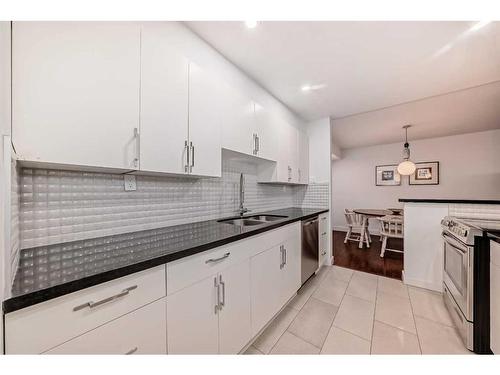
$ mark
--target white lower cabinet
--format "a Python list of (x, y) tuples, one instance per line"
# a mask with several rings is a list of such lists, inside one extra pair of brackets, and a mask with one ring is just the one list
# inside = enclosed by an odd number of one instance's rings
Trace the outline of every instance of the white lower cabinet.
[(44, 352), (59, 345), (140, 308), (152, 302), (160, 299), (166, 295), (165, 279), (165, 266), (162, 265), (66, 295), (10, 313), (5, 315), (5, 353), (10, 354), (36, 354)]
[(500, 244), (492, 240), (490, 242), (490, 315), (491, 319), (490, 326), (490, 343), (491, 349), (494, 354), (500, 354)]
[(98, 285), (13, 312), (5, 315), (5, 350), (7, 354), (165, 354), (238, 354), (248, 344), (290, 299), (300, 287), (300, 221), (234, 243), (159, 266)]
[(169, 296), (168, 295), (167, 312), (168, 346), (168, 352), (171, 354), (214, 354), (218, 353), (218, 317), (216, 308), (217, 304), (217, 274), (196, 283)]
[(251, 258), (251, 296), (252, 304), (251, 308), (252, 312), (252, 334), (256, 335), (279, 310), (282, 305), (280, 293), (281, 291), (279, 287), (281, 283), (281, 270), (282, 258), (280, 246), (276, 246)]
[(173, 354), (237, 354), (251, 338), (249, 260), (247, 259), (200, 281), (169, 296), (167, 311), (168, 341), (168, 353)]
[(224, 354), (234, 354), (240, 351), (252, 337), (251, 332), (250, 271), (250, 262), (247, 258), (245, 261), (223, 271), (219, 275), (219, 284), (221, 284), (221, 301), (223, 304), (219, 312), (219, 353)]
[(166, 298), (161, 299), (123, 316), (52, 349), (44, 353), (47, 354), (166, 354), (167, 350), (166, 343), (167, 339), (166, 320)]
[(256, 335), (273, 317), (296, 292), (300, 287), (300, 237), (298, 236), (289, 239), (278, 245), (251, 258), (251, 284), (252, 318), (252, 335)]

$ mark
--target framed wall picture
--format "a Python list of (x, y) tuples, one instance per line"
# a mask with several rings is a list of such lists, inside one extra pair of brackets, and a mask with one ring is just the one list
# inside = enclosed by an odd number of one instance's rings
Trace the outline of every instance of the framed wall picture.
[(401, 177), (397, 170), (397, 165), (382, 165), (380, 166), (376, 166), (376, 186), (397, 186), (401, 184)]
[(422, 162), (416, 163), (416, 169), (413, 175), (409, 175), (409, 185), (435, 185), (439, 184), (439, 162), (436, 161), (432, 162)]

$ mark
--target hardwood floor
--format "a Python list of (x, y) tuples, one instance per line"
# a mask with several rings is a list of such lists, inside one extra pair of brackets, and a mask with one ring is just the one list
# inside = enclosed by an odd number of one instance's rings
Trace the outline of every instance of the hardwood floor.
[[(370, 273), (393, 278), (401, 280), (402, 276), (403, 262), (403, 254), (392, 252), (386, 252), (384, 258), (380, 258), (381, 243), (378, 236), (372, 235), (372, 242), (369, 249), (365, 247), (358, 249), (358, 242), (350, 241), (344, 245), (345, 232), (333, 231), (333, 246), (334, 264), (339, 266)], [(390, 239), (388, 243), (388, 247), (398, 249), (403, 249), (403, 241), (399, 239)]]

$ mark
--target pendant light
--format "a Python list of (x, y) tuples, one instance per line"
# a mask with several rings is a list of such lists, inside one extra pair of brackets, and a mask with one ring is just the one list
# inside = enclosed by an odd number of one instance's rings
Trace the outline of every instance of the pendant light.
[(408, 130), (408, 128), (412, 126), (410, 125), (406, 125), (402, 127), (405, 131), (405, 140), (403, 152), (403, 161), (398, 164), (397, 170), (400, 175), (410, 175), (414, 173), (416, 169), (416, 165), (410, 159), (410, 152), (407, 134)]

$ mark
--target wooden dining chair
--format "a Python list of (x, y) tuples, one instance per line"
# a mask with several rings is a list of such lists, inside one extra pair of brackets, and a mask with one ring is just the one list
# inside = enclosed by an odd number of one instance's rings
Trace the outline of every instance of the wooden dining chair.
[(349, 241), (354, 241), (359, 243), (361, 248), (363, 243), (364, 241), (367, 247), (370, 247), (371, 238), (368, 229), (368, 219), (363, 215), (358, 214), (349, 209), (345, 209), (344, 213), (348, 229), (344, 241), (345, 244)]
[(402, 216), (394, 215), (389, 215), (377, 219), (380, 221), (380, 235), (382, 240), (382, 244), (381, 248), (380, 257), (384, 257), (386, 251), (389, 251), (403, 253), (403, 250), (387, 248), (387, 244), (388, 238), (404, 238), (404, 222)]

